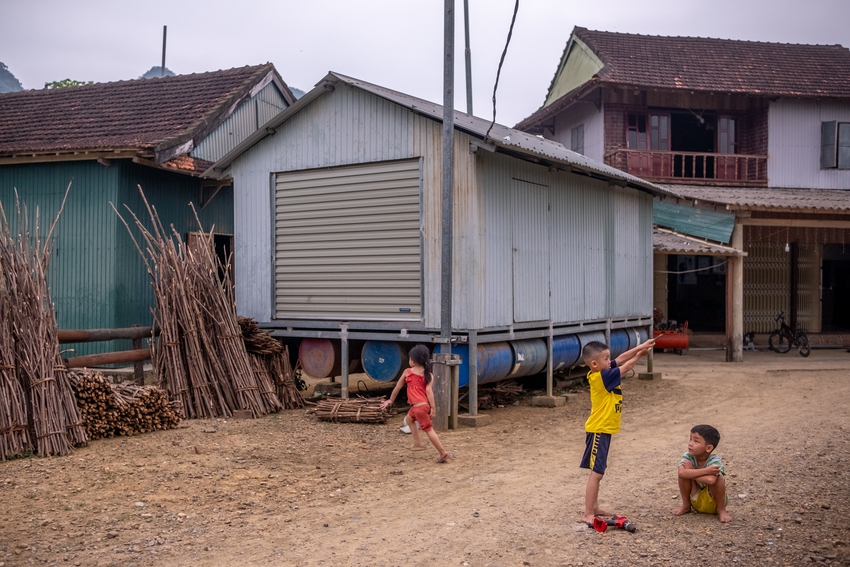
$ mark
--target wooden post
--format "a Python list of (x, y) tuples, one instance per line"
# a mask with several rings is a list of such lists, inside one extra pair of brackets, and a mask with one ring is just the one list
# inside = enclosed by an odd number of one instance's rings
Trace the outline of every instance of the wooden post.
[[(144, 386), (144, 361), (134, 361), (134, 373), (135, 383), (140, 386)], [(142, 348), (142, 338), (133, 338), (132, 341), (132, 346), (135, 351)], [(140, 325), (133, 325), (133, 327), (137, 327)]]
[[(733, 256), (728, 259), (727, 272), (726, 344), (726, 362), (743, 362), (743, 256)], [(743, 225), (736, 219), (731, 238), (731, 246), (739, 250), (743, 250)]]
[(448, 429), (451, 398), (451, 375), (452, 369), (449, 363), (452, 355), (438, 352), (434, 354), (433, 365), (433, 370), (434, 378), (433, 389), (436, 406), (436, 416), (433, 422), (434, 428), (439, 431), (444, 431)]
[(450, 390), (451, 398), (449, 422), (448, 425), (449, 429), (457, 429), (458, 425), (459, 384), (459, 376), (458, 378), (460, 360), (460, 356), (456, 354), (451, 354), (450, 371), (451, 379)]

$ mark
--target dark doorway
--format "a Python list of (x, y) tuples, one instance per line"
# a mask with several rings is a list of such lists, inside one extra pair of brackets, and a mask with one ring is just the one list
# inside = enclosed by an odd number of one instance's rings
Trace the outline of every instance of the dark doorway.
[(850, 331), (850, 251), (844, 250), (844, 246), (839, 244), (824, 244), (824, 258), (822, 266), (822, 331), (827, 332), (845, 332)]
[[(716, 127), (716, 118), (714, 112), (700, 111), (677, 111), (671, 113), (671, 151), (676, 152), (692, 152), (702, 154), (711, 154), (715, 152)], [(674, 157), (674, 176), (689, 178), (714, 178), (714, 156), (695, 156), (679, 155)]]
[(673, 273), (668, 274), (668, 313), (665, 314), (667, 319), (674, 320), (681, 326), (687, 320), (690, 328), (697, 332), (725, 332), (726, 278), (726, 268), (725, 259), (708, 256), (682, 255), (668, 255), (668, 271)]

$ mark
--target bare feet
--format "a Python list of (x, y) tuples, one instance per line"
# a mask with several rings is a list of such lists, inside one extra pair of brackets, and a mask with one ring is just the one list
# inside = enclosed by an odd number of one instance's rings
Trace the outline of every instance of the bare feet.
[(415, 451), (421, 451), (426, 449), (427, 448), (423, 445), (414, 445), (410, 447), (410, 450)]
[(596, 516), (612, 516), (615, 514), (612, 512), (610, 512), (597, 507), (594, 514)]
[(590, 515), (584, 514), (581, 519), (581, 521), (587, 524), (592, 524), (593, 522), (594, 515)]
[(672, 512), (673, 515), (678, 516), (683, 515), (690, 512), (690, 508), (691, 506), (689, 502), (684, 504), (678, 508), (673, 509)]
[(724, 510), (722, 511), (718, 511), (717, 513), (719, 520), (723, 523), (727, 523), (731, 521), (732, 519), (730, 515)]

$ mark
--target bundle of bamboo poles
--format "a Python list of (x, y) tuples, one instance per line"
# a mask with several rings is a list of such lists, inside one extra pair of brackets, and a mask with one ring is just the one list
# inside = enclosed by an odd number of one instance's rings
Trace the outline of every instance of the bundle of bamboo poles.
[(113, 385), (100, 373), (88, 370), (71, 374), (71, 380), (89, 439), (97, 439), (124, 435), (129, 436), (157, 430), (172, 429), (178, 425), (180, 417), (171, 404), (165, 391), (153, 386), (138, 386), (133, 384)]
[[(20, 421), (25, 418), (28, 422), (30, 441), (34, 440), (37, 452), (42, 455), (65, 455), (75, 446), (87, 444), (87, 437), (78, 413), (66, 370), (60, 356), (55, 314), (47, 283), (46, 273), (52, 250), (52, 236), (70, 190), (69, 185), (59, 211), (50, 225), (46, 236), (42, 238), (37, 211), (34, 226), (30, 227), (28, 211), (16, 197), (17, 221), (17, 234), (13, 236), (5, 211), (0, 204), (0, 265), (3, 319), (9, 326), (9, 334), (14, 347), (4, 355), (3, 371), (10, 373), (12, 365), (20, 388), (24, 394), (25, 404), (18, 399), (6, 401), (10, 413), (0, 419), (5, 423), (3, 429), (17, 434), (19, 439), (5, 442), (11, 443), (10, 448), (27, 445)], [(16, 397), (16, 387), (8, 385), (9, 378), (7, 373), (6, 386), (0, 389), (7, 396)], [(14, 365), (9, 361), (13, 351)]]
[(274, 385), (270, 377), (256, 374), (243, 341), (236, 315), (235, 301), (229, 261), (222, 265), (216, 256), (213, 231), (205, 232), (192, 205), (200, 232), (190, 246), (173, 227), (170, 234), (165, 229), (154, 207), (150, 205), (139, 186), (153, 228), (148, 229), (131, 210), (127, 209), (143, 239), (145, 246), (143, 250), (128, 223), (121, 217), (148, 269), (155, 296), (154, 318), (161, 331), (158, 343), (153, 345), (153, 356), (160, 386), (167, 391), (172, 400), (178, 400), (186, 418), (228, 417), (236, 410), (248, 410), (256, 417), (280, 410), (282, 406), (275, 392)]
[(347, 399), (335, 398), (326, 398), (318, 401), (313, 412), (319, 420), (336, 422), (379, 423), (385, 423), (389, 416), (389, 411), (380, 407), (384, 397), (378, 398), (351, 398)]
[(304, 407), (303, 399), (295, 384), (295, 375), (290, 362), (288, 347), (283, 345), (269, 334), (258, 327), (255, 321), (249, 318), (239, 317), (238, 320), (241, 330), (243, 341), (251, 359), (254, 371), (260, 381), (271, 379), (275, 384), (277, 396), (285, 409), (292, 409)]
[(0, 312), (3, 316), (0, 326), (0, 461), (21, 455), (25, 452), (32, 449), (29, 433), (29, 425), (26, 396), (16, 374), (15, 348), (10, 319), (7, 315), (12, 312), (12, 306), (8, 304), (10, 298), (4, 287), (0, 295)]

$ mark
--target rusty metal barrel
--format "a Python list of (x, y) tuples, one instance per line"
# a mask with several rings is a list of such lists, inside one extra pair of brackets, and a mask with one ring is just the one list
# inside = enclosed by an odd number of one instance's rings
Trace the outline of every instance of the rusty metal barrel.
[[(306, 338), (301, 341), (298, 351), (300, 363), (305, 373), (314, 378), (322, 378), (335, 377), (341, 375), (341, 341), (319, 338)], [(349, 351), (350, 355), (349, 368), (349, 373), (354, 373), (362, 370), (360, 363), (360, 343), (350, 342)]]

